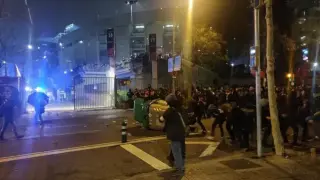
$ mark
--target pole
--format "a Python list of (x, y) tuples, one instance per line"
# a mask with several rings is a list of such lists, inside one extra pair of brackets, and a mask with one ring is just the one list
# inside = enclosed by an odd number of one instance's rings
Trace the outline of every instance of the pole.
[(130, 7), (130, 16), (131, 24), (133, 27), (133, 4), (131, 4)]
[(176, 31), (175, 26), (176, 25), (174, 22), (173, 33), (172, 47), (173, 63), (172, 82), (172, 90), (174, 94), (175, 92), (175, 88), (176, 84), (175, 86), (176, 75), (174, 70), (175, 64), (175, 56), (176, 58), (175, 49), (175, 44), (176, 34), (175, 29)]
[[(319, 48), (319, 43), (317, 40), (316, 44), (317, 42), (316, 47), (316, 54), (313, 66), (313, 70), (312, 83), (312, 92), (311, 90), (312, 95), (312, 97), (311, 95), (312, 98), (316, 92), (316, 74), (317, 76), (316, 72), (318, 64)], [(315, 105), (313, 97), (312, 100), (310, 101), (311, 103), (312, 110), (316, 110), (314, 109)]]
[(255, 67), (256, 65), (256, 74), (255, 78), (256, 82), (256, 113), (257, 131), (257, 156), (260, 157), (262, 156), (262, 151), (261, 132), (261, 106), (260, 102), (261, 98), (261, 83), (260, 74), (261, 70), (260, 65), (260, 10), (258, 6), (260, 5), (260, 0), (259, 3), (254, 9), (254, 31), (255, 31), (254, 35), (255, 47), (256, 51), (255, 56), (256, 61)]

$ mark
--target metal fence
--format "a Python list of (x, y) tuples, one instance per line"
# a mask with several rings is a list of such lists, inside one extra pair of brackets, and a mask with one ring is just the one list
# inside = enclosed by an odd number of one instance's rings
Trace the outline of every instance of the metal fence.
[(74, 110), (95, 109), (102, 109), (111, 108), (115, 107), (115, 101), (114, 78), (106, 77), (82, 77), (81, 82), (77, 79), (74, 80)]

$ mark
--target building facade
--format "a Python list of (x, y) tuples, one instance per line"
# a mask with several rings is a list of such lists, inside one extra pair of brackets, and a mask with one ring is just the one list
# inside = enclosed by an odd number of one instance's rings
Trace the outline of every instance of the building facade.
[[(115, 56), (111, 58), (115, 60), (116, 68), (116, 75), (118, 79), (129, 80), (131, 84), (127, 87), (136, 88), (143, 88), (151, 84), (155, 87), (159, 84), (169, 84), (170, 74), (162, 74), (167, 68), (167, 63), (157, 61), (157, 59), (168, 60), (164, 58), (181, 52), (185, 31), (185, 25), (188, 5), (189, 1), (172, 1), (165, 3), (149, 3), (152, 1), (139, 1), (131, 7), (133, 7), (132, 13), (125, 11), (119, 11), (116, 15), (98, 18), (98, 23), (87, 27), (82, 27), (72, 32), (65, 34), (57, 39), (57, 43), (61, 44), (61, 52), (60, 63), (63, 68), (67, 69), (82, 63), (93, 63), (110, 65), (110, 58), (107, 51), (107, 33), (108, 29), (113, 29), (115, 38), (114, 46)], [(213, 14), (218, 14), (223, 12), (225, 7), (231, 2), (222, 3), (224, 4), (205, 1), (199, 1), (199, 3), (195, 3), (193, 21), (200, 24), (211, 24), (218, 18)], [(156, 35), (156, 58), (152, 58), (149, 53), (149, 35)], [(148, 54), (143, 58), (148, 58), (146, 63), (131, 61), (144, 54)], [(126, 9), (130, 9), (128, 5)]]

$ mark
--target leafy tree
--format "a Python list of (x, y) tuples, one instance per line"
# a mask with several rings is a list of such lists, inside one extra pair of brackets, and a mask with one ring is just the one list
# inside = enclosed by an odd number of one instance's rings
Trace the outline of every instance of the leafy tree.
[(195, 27), (193, 31), (193, 44), (192, 49), (193, 53), (192, 54), (192, 62), (197, 65), (201, 66), (207, 69), (215, 72), (221, 77), (226, 77), (230, 75), (230, 67), (227, 63), (227, 56), (224, 47), (226, 43), (223, 39), (222, 35), (215, 31), (210, 27), (200, 25)]

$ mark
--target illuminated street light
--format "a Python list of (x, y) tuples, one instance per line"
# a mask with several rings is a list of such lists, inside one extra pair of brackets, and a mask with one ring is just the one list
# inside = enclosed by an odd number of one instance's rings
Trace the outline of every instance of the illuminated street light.
[(62, 47), (64, 45), (61, 43), (59, 43), (59, 46)]
[(67, 74), (67, 71), (64, 71), (64, 74)]
[(46, 59), (47, 57), (48, 56), (43, 56), (43, 59)]
[(287, 78), (291, 78), (292, 76), (291, 72), (290, 74), (289, 72), (287, 75)]
[(83, 44), (83, 41), (81, 40), (78, 42), (81, 44)]
[(124, 2), (128, 5), (132, 5), (138, 2), (138, 0), (129, 0)]
[(316, 61), (314, 64), (313, 62), (313, 67), (317, 67), (318, 65), (318, 63)]
[(231, 66), (234, 67), (234, 63), (231, 63)]
[(33, 49), (33, 46), (29, 44), (27, 47), (30, 51), (31, 50)]
[(2, 61), (3, 64), (6, 64), (6, 61)]
[(137, 0), (129, 0), (124, 2), (128, 5), (130, 5), (130, 12), (131, 20), (130, 18), (131, 22), (131, 25), (133, 25), (133, 5), (137, 3), (139, 1)]

